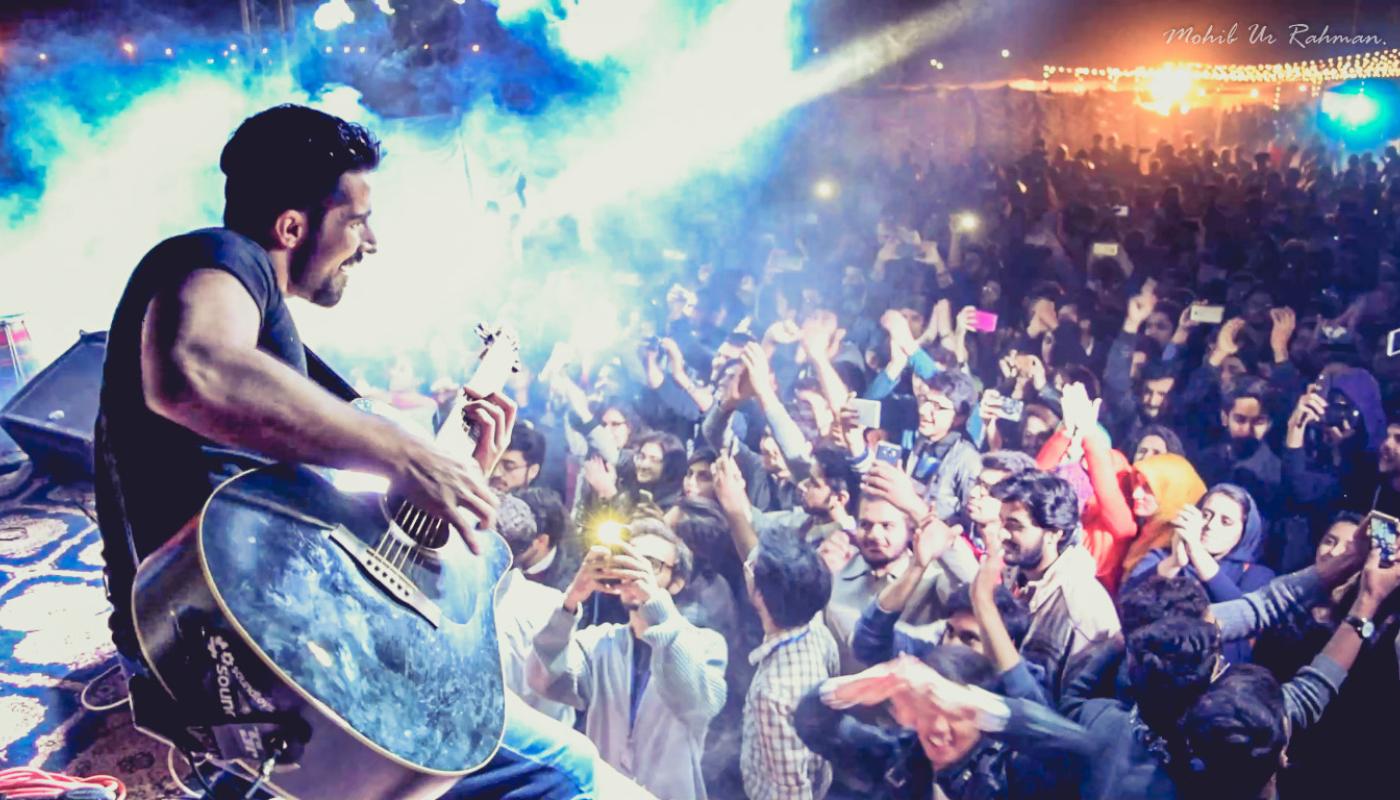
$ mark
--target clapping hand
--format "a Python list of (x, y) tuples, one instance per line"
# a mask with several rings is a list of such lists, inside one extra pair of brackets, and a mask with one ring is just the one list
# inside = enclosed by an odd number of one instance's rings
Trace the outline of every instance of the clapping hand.
[(1101, 399), (1090, 400), (1083, 384), (1075, 382), (1068, 384), (1063, 388), (1061, 400), (1063, 421), (1065, 428), (1072, 438), (1082, 438), (1096, 425), (1100, 411)]
[(917, 566), (923, 569), (942, 557), (955, 542), (962, 531), (961, 526), (956, 525), (950, 526), (937, 516), (935, 512), (929, 511), (921, 520), (915, 534), (913, 549), (914, 560)]

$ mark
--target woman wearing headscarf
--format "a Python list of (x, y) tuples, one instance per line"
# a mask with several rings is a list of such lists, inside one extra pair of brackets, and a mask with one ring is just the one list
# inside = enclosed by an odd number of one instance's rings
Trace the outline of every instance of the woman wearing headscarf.
[(1139, 523), (1139, 533), (1129, 546), (1123, 562), (1123, 573), (1130, 574), (1147, 553), (1156, 548), (1168, 546), (1172, 536), (1172, 522), (1183, 508), (1199, 501), (1206, 491), (1205, 485), (1189, 461), (1182, 456), (1168, 453), (1149, 457), (1134, 465), (1133, 485), (1130, 496), (1132, 510)]
[[(1254, 499), (1246, 490), (1234, 484), (1222, 483), (1209, 490), (1196, 506), (1184, 506), (1172, 522), (1173, 533), (1170, 546), (1151, 550), (1129, 574), (1125, 587), (1130, 587), (1154, 574), (1170, 578), (1182, 572), (1201, 581), (1213, 603), (1241, 598), (1245, 593), (1266, 585), (1275, 575), (1273, 570), (1256, 562), (1265, 543), (1265, 526)], [(1225, 654), (1234, 664), (1248, 660), (1250, 647), (1247, 640), (1226, 644)]]

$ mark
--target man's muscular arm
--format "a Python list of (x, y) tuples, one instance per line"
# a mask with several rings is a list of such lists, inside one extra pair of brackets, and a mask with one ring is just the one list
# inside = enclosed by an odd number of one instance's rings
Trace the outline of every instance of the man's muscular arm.
[(362, 470), (388, 476), (408, 498), (465, 533), (474, 527), (462, 507), (476, 514), (485, 526), (492, 526), (497, 502), (477, 462), (469, 458), (455, 459), (388, 420), (359, 411), (257, 347), (261, 323), (258, 305), (234, 276), (221, 270), (205, 269), (194, 271), (178, 289), (157, 295), (148, 306), (142, 334), (142, 385), (146, 402), (153, 411), (209, 439), (280, 460)]

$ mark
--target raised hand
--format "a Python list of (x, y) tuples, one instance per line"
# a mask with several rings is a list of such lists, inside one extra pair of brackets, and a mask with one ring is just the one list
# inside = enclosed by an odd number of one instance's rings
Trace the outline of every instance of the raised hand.
[(922, 570), (943, 556), (954, 543), (962, 532), (961, 526), (951, 526), (942, 521), (935, 513), (931, 512), (924, 515), (915, 533), (913, 548), (914, 561)]
[(648, 560), (640, 555), (630, 543), (624, 542), (618, 546), (620, 552), (613, 553), (608, 567), (608, 578), (617, 582), (617, 592), (625, 603), (645, 604), (665, 590), (659, 585), (653, 568)]
[(484, 397), (476, 395), (470, 388), (464, 388), (463, 392), (471, 400), (463, 406), (463, 424), (475, 438), (473, 457), (486, 475), (492, 474), (501, 457), (509, 447), (517, 413), (517, 407), (513, 400), (498, 391)]
[(1241, 347), (1239, 340), (1239, 336), (1245, 325), (1245, 320), (1241, 318), (1233, 318), (1223, 324), (1217, 336), (1215, 347), (1210, 356), (1211, 363), (1218, 367), (1227, 358), (1238, 353)]
[(928, 511), (928, 507), (922, 498), (912, 478), (901, 470), (889, 464), (877, 461), (866, 475), (862, 485), (862, 491), (875, 498), (886, 500), (915, 519), (921, 519)]
[(686, 365), (684, 357), (679, 346), (673, 339), (666, 337), (659, 340), (660, 349), (665, 352), (668, 358), (668, 366), (670, 371), (673, 375), (685, 373)]
[(1127, 305), (1127, 314), (1125, 320), (1125, 329), (1137, 330), (1155, 310), (1157, 299), (1154, 293), (1144, 291), (1130, 298)]
[(617, 495), (617, 475), (614, 467), (606, 462), (600, 457), (595, 455), (587, 459), (583, 464), (583, 473), (585, 480), (599, 498), (603, 500), (609, 500)]
[(1270, 335), (1270, 344), (1277, 360), (1287, 360), (1289, 352), (1289, 346), (1297, 325), (1296, 312), (1290, 307), (1285, 306), (1271, 309), (1270, 316), (1272, 325)]
[(1062, 416), (1065, 428), (1073, 437), (1084, 437), (1097, 423), (1101, 405), (1101, 399), (1090, 400), (1084, 386), (1078, 382), (1065, 385), (1062, 394)]
[(784, 320), (775, 323), (768, 328), (764, 335), (764, 340), (772, 343), (786, 345), (796, 343), (802, 337), (802, 331), (794, 321)]
[(749, 384), (754, 394), (761, 399), (774, 393), (774, 380), (767, 355), (762, 346), (756, 343), (751, 342), (746, 344), (740, 356)]
[(721, 454), (712, 465), (712, 478), (717, 501), (725, 511), (731, 514), (741, 514), (747, 516), (751, 508), (743, 475), (734, 459), (726, 454)]
[(613, 556), (609, 548), (595, 544), (585, 555), (573, 579), (565, 592), (563, 607), (566, 611), (573, 612), (577, 610), (578, 606), (596, 592), (615, 593), (616, 589), (606, 581), (610, 580), (609, 567)]
[(881, 316), (880, 324), (889, 334), (892, 352), (896, 353), (906, 358), (910, 356), (918, 346), (912, 334), (907, 318), (897, 311), (891, 310), (886, 312)]
[(801, 330), (803, 349), (809, 358), (817, 362), (825, 361), (832, 357), (837, 335), (838, 322), (834, 313), (827, 311), (818, 311), (810, 316), (803, 324)]

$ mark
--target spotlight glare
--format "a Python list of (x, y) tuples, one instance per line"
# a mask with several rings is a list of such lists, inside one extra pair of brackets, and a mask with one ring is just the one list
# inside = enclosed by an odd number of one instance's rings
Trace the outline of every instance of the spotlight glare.
[(354, 23), (356, 17), (346, 0), (328, 0), (317, 7), (313, 17), (313, 23), (320, 31), (332, 31), (346, 24)]
[(1345, 127), (1352, 129), (1360, 128), (1370, 124), (1380, 115), (1380, 106), (1376, 99), (1361, 92), (1346, 94), (1335, 92), (1329, 92), (1323, 96), (1321, 107), (1323, 114), (1335, 120)]
[(42, 52), (38, 54), (38, 59), (41, 61), (47, 61), (48, 57), (47, 53)]
[(1009, 58), (1011, 54), (1009, 49), (1002, 49), (1000, 52), (1001, 57), (1005, 59)]
[(121, 44), (121, 48), (126, 55), (130, 56), (134, 55), (136, 49), (134, 44), (128, 41)]
[(481, 50), (481, 45), (477, 43), (471, 44), (471, 52), (475, 53), (479, 53)]
[(174, 52), (172, 48), (168, 47), (164, 49), (164, 54), (168, 57), (173, 56)]

